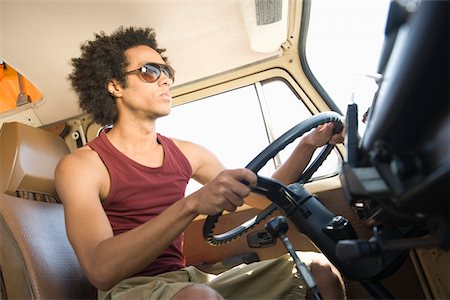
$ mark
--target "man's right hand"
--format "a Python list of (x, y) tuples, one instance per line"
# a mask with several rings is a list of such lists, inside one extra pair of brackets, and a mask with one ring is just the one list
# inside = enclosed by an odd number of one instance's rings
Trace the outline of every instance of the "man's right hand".
[(206, 184), (200, 189), (191, 195), (192, 197), (191, 201), (196, 201), (195, 207), (198, 214), (211, 215), (217, 214), (225, 210), (231, 212), (235, 211), (237, 207), (244, 204), (244, 198), (250, 194), (251, 190), (251, 186), (255, 186), (257, 182), (257, 176), (251, 171), (242, 167), (242, 169), (226, 170), (221, 172), (212, 180)]

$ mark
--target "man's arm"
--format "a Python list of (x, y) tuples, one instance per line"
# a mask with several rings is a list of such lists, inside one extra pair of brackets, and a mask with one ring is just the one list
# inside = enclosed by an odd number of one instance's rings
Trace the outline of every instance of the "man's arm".
[(254, 174), (248, 170), (243, 169), (223, 171), (204, 188), (172, 205), (159, 216), (125, 233), (114, 236), (108, 219), (100, 202), (100, 196), (109, 191), (109, 174), (95, 152), (91, 150), (81, 150), (67, 156), (59, 164), (56, 171), (56, 187), (64, 205), (67, 232), (69, 240), (73, 247), (84, 271), (93, 285), (102, 290), (108, 289), (121, 280), (136, 273), (156, 259), (160, 254), (191, 222), (199, 214), (213, 214), (223, 210), (234, 210), (236, 206), (241, 205), (242, 199), (251, 191), (244, 185), (240, 184), (239, 180), (255, 181)]
[(343, 142), (344, 139), (342, 134), (340, 133), (333, 134), (335, 123), (328, 123), (323, 125), (319, 126), (303, 137), (288, 159), (273, 173), (273, 178), (287, 185), (295, 181), (305, 169), (310, 161), (316, 149), (324, 145), (329, 142), (334, 144)]
[[(334, 123), (327, 123), (314, 129), (302, 138), (288, 159), (273, 173), (272, 178), (276, 179), (286, 185), (294, 182), (305, 169), (310, 161), (316, 149), (329, 142), (334, 144), (343, 142), (344, 138), (342, 133), (333, 134), (334, 127)], [(248, 205), (259, 209), (263, 209), (270, 205), (272, 202), (263, 196), (253, 193), (248, 197), (247, 197), (245, 201)]]

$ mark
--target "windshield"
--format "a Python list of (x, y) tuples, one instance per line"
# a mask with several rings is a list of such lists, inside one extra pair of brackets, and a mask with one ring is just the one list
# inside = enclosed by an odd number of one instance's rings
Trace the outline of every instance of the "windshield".
[[(344, 115), (346, 113), (347, 105), (354, 102), (358, 104), (359, 116), (360, 121), (370, 105), (377, 88), (376, 80), (378, 76), (377, 72), (378, 62), (384, 39), (384, 32), (390, 1), (386, 0), (373, 0), (369, 1), (343, 0), (336, 1), (324, 0), (310, 0), (310, 17), (305, 49), (306, 60), (311, 72), (334, 103)], [(364, 124), (359, 123), (360, 135), (364, 130)]]

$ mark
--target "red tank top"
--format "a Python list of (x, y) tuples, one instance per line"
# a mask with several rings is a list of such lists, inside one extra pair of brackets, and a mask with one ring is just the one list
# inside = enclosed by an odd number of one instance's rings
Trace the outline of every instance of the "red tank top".
[[(164, 152), (163, 164), (159, 167), (153, 168), (142, 165), (131, 159), (122, 153), (112, 145), (103, 131), (99, 136), (88, 144), (100, 157), (108, 170), (110, 177), (110, 189), (107, 197), (102, 200), (103, 207), (108, 217), (115, 235), (120, 234), (136, 227), (155, 217), (171, 205), (184, 197), (186, 186), (192, 174), (192, 170), (189, 162), (172, 140), (161, 135), (157, 135), (158, 142), (162, 145)], [(185, 267), (185, 258), (183, 252), (183, 234), (180, 234), (171, 244), (156, 260), (134, 276), (140, 276), (144, 275), (151, 276), (170, 271), (174, 271)]]

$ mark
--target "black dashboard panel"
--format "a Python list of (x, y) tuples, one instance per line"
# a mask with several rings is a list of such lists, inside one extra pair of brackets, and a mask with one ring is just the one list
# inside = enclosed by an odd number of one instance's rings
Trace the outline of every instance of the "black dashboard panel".
[(403, 228), (409, 227), (405, 237), (432, 235), (437, 246), (448, 249), (449, 241), (450, 130), (449, 87), (449, 1), (421, 1), (415, 11), (410, 11), (396, 2), (392, 3), (386, 34), (385, 46), (380, 62), (381, 82), (369, 114), (366, 131), (360, 140), (357, 134), (350, 108), (347, 117), (347, 141), (358, 140), (347, 144), (348, 156), (344, 164), (341, 179), (349, 204), (358, 212), (360, 219), (370, 226), (393, 225)]

